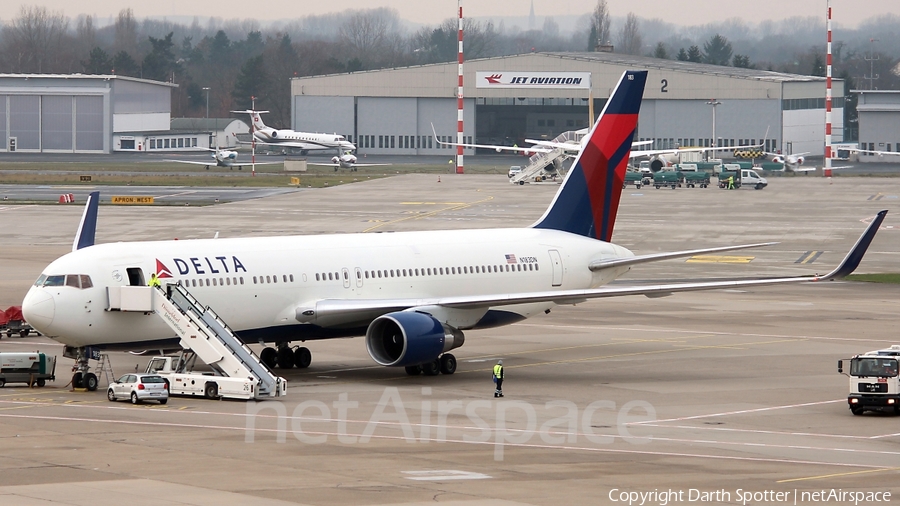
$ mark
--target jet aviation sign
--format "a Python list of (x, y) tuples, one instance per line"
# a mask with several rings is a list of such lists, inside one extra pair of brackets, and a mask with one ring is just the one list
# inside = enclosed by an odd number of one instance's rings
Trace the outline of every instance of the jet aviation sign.
[(503, 71), (501, 72), (476, 72), (476, 88), (488, 89), (495, 88), (513, 88), (526, 89), (530, 88), (541, 89), (591, 89), (591, 72), (525, 72)]

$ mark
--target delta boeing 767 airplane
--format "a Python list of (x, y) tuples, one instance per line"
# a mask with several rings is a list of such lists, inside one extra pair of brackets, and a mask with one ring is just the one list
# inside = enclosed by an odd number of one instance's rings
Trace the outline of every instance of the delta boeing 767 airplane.
[(71, 252), (49, 264), (25, 297), (22, 308), (27, 321), (45, 335), (79, 351), (75, 381), (87, 372), (86, 347), (117, 349), (179, 349), (179, 339), (160, 317), (151, 311), (113, 311), (107, 292), (126, 285), (143, 286), (154, 272), (163, 284), (178, 284), (220, 315), (245, 343), (276, 343), (262, 352), (261, 360), (271, 367), (308, 367), (312, 355), (306, 347), (291, 348), (292, 342), (364, 335), (368, 354), (381, 366), (405, 367), (408, 374), (453, 374), (457, 361), (449, 351), (464, 344), (464, 331), (507, 325), (541, 314), (559, 304), (576, 304), (589, 299), (630, 295), (663, 296), (676, 292), (829, 280), (844, 277), (857, 267), (887, 211), (880, 212), (839, 266), (825, 276), (608, 286), (610, 282), (640, 263), (774, 244), (754, 244), (639, 255), (610, 242), (647, 74), (643, 71), (625, 71), (571, 169), (545, 213), (527, 228), (422, 231), (385, 234), (341, 234), (94, 244), (98, 194), (91, 195)]

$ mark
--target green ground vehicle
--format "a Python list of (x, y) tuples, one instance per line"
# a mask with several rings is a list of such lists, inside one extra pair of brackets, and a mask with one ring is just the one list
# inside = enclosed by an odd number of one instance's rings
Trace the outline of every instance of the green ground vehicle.
[(673, 171), (660, 171), (653, 174), (653, 184), (656, 189), (663, 187), (670, 187), (674, 190), (681, 185), (683, 179), (681, 173)]
[(686, 171), (679, 174), (681, 174), (684, 185), (689, 188), (696, 188), (694, 187), (707, 188), (710, 184), (710, 175), (708, 172), (698, 171)]
[(643, 177), (642, 173), (633, 171), (627, 171), (625, 174), (625, 178), (623, 184), (623, 189), (630, 184), (634, 185), (638, 189), (642, 188), (643, 182)]

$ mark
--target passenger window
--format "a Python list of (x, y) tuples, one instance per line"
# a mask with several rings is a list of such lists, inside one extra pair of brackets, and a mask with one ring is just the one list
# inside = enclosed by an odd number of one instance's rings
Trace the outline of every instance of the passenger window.
[(239, 280), (240, 280), (240, 284), (243, 285), (244, 283), (243, 277), (240, 277)]
[(216, 278), (212, 278), (212, 286), (217, 286), (217, 282)]
[(231, 284), (231, 279), (229, 278), (225, 278), (226, 284), (226, 285), (230, 286)]
[[(277, 283), (277, 275), (273, 275), (275, 276), (272, 276), (272, 283)], [(268, 280), (268, 275), (267, 278)]]
[(283, 282), (285, 282), (286, 284), (287, 280), (287, 276), (285, 275), (283, 275)]
[(293, 274), (290, 274), (289, 277), (290, 282), (294, 282), (294, 278)]
[(77, 275), (67, 275), (66, 277), (66, 281), (65, 286), (76, 288), (76, 289), (80, 289), (80, 285), (79, 276)]
[(329, 280), (333, 280), (332, 273), (328, 273), (328, 278)]
[(207, 278), (205, 281), (205, 286), (208, 287), (210, 286), (210, 279)]
[(539, 269), (539, 264), (534, 264), (535, 270), (536, 271), (540, 270)]
[(348, 273), (345, 270), (344, 272), (344, 276), (343, 276), (345, 280), (349, 279)]

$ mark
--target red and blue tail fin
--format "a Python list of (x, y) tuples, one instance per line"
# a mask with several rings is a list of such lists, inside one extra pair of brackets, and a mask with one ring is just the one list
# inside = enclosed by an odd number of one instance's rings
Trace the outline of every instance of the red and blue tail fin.
[(533, 227), (560, 230), (609, 242), (611, 238), (638, 116), (648, 71), (625, 71), (589, 135), (588, 141), (578, 156), (549, 208)]

